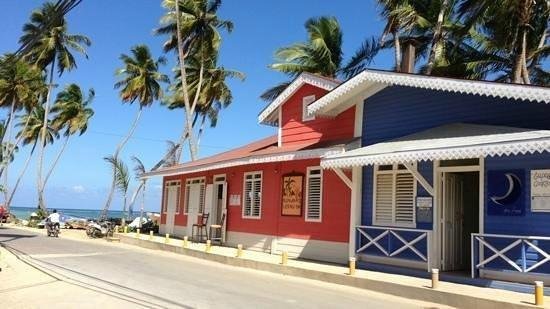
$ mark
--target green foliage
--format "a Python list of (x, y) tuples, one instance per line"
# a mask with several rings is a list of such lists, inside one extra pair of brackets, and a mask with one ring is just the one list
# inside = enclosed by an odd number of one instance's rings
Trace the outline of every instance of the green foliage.
[(40, 100), (45, 94), (47, 90), (44, 81), (44, 77), (41, 71), (37, 68), (20, 59), (12, 54), (5, 54), (0, 59), (0, 107), (9, 107), (13, 104), (16, 111), (24, 108), (28, 111), (38, 104)]
[[(40, 133), (43, 127), (44, 123), (44, 108), (41, 106), (37, 106), (20, 117), (20, 120), (17, 126), (23, 129), (18, 133), (18, 137), (22, 134), (22, 141), (23, 145), (34, 144), (38, 143), (40, 139)], [(46, 128), (45, 141), (44, 145), (51, 144), (60, 136), (58, 132), (53, 126), (51, 120), (48, 120)]]
[(51, 110), (55, 115), (52, 121), (53, 128), (58, 132), (63, 131), (65, 136), (69, 136), (77, 133), (81, 136), (87, 129), (90, 118), (94, 115), (94, 111), (89, 107), (95, 96), (94, 89), (89, 89), (87, 99), (78, 85), (74, 84), (70, 84), (62, 91), (58, 93), (57, 98)]
[(121, 160), (112, 156), (108, 156), (103, 159), (110, 164), (112, 169), (115, 176), (115, 181), (116, 187), (119, 191), (125, 195), (128, 190), (130, 181), (130, 177), (127, 165)]

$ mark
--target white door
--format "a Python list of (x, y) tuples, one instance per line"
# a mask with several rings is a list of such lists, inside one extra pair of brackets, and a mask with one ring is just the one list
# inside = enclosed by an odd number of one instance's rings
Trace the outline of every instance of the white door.
[(449, 271), (463, 269), (464, 263), (462, 256), (463, 245), (462, 236), (463, 232), (464, 182), (463, 178), (459, 175), (451, 173), (445, 173), (443, 177), (443, 189), (442, 234), (442, 271)]
[(188, 184), (188, 188), (189, 196), (187, 199), (187, 204), (188, 202), (187, 209), (188, 213), (187, 214), (187, 235), (190, 236), (192, 235), (192, 226), (197, 223), (198, 217), (200, 213), (202, 204), (201, 197), (204, 202), (204, 196), (200, 196), (203, 194), (202, 189), (204, 185), (203, 183), (196, 183), (192, 184)]
[(227, 208), (227, 182), (223, 182), (221, 186), (222, 192), (222, 197), (221, 201), (218, 202), (221, 203), (221, 207), (218, 208), (222, 210), (221, 211), (222, 215), (225, 214), (225, 222), (220, 222), (223, 226), (222, 231), (222, 242), (225, 243), (226, 241), (226, 233), (228, 217)]
[(167, 198), (166, 223), (165, 232), (169, 234), (173, 234), (174, 230), (174, 222), (177, 205), (178, 198), (178, 194), (180, 187), (179, 185), (168, 185), (167, 188)]

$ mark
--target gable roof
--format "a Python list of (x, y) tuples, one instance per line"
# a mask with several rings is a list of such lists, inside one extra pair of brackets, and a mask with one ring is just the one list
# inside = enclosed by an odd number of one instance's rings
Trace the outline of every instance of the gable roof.
[(305, 72), (299, 75), (281, 94), (261, 111), (258, 117), (258, 122), (263, 124), (272, 125), (276, 125), (278, 121), (278, 108), (284, 104), (293, 94), (305, 84), (309, 84), (325, 90), (330, 91), (337, 87), (341, 83), (334, 79), (321, 76)]
[(388, 86), (403, 86), (441, 91), (452, 92), (499, 98), (514, 99), (548, 104), (550, 101), (550, 88), (538, 86), (503, 83), (484, 81), (466, 80), (450, 78), (382, 71), (368, 69), (358, 74), (307, 107), (310, 114), (330, 116), (334, 116), (361, 101), (363, 101)]

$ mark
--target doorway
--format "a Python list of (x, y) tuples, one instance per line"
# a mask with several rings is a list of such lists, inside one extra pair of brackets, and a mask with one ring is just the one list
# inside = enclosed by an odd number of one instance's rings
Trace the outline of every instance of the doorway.
[(205, 194), (205, 178), (197, 178), (195, 179), (188, 179), (186, 182), (186, 205), (185, 205), (187, 217), (187, 234), (188, 236), (192, 235), (192, 228), (193, 224), (196, 224), (199, 216), (202, 212), (204, 208)]
[[(227, 184), (225, 175), (216, 175), (214, 177), (212, 195), (212, 202), (211, 219), (209, 224), (221, 225), (223, 227), (220, 231), (221, 235), (211, 235), (211, 237), (221, 237), (223, 242), (225, 242), (225, 236), (226, 224), (222, 220), (227, 222)], [(224, 219), (224, 214), (226, 215)]]
[(180, 181), (172, 181), (166, 183), (165, 188), (166, 202), (166, 218), (165, 233), (173, 234), (174, 230), (175, 216), (177, 214), (181, 185)]
[(472, 233), (478, 233), (480, 224), (479, 216), (480, 194), (480, 171), (462, 171), (455, 169), (457, 171), (446, 171), (442, 172), (441, 213), (440, 221), (441, 225), (441, 269), (444, 271), (464, 271), (470, 269), (471, 257), (471, 250), (470, 239)]

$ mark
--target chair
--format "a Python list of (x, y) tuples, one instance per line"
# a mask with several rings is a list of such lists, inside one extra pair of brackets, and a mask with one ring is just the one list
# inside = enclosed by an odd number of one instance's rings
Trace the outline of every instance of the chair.
[[(202, 215), (198, 217), (198, 221), (197, 223), (192, 225), (192, 239), (198, 242), (202, 241), (204, 239), (208, 239), (208, 235), (207, 224), (208, 222), (209, 214), (202, 214)], [(198, 238), (198, 240), (196, 239), (195, 238), (195, 231)], [(202, 233), (204, 232), (205, 234)]]
[[(218, 241), (220, 245), (223, 245), (223, 237), (222, 239), (223, 229), (225, 222), (226, 215), (224, 212), (223, 214), (219, 223), (220, 224), (214, 224), (210, 225), (210, 236), (212, 241)], [(220, 236), (216, 237), (217, 233)]]

